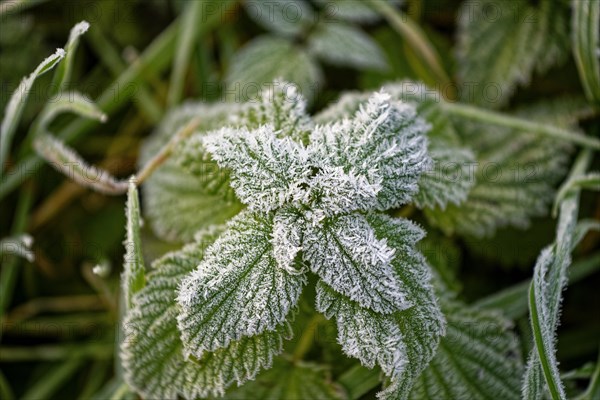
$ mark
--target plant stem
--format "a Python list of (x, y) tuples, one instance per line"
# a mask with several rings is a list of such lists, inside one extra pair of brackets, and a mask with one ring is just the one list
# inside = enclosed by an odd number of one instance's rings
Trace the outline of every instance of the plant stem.
[(530, 121), (501, 113), (463, 104), (445, 102), (443, 105), (444, 110), (454, 115), (460, 116), (464, 118), (528, 132), (535, 133), (578, 144), (579, 145), (596, 150), (600, 150), (600, 140), (571, 131), (554, 126)]
[[(4, 321), (4, 315), (11, 301), (17, 277), (19, 258), (15, 256), (6, 256), (2, 263), (2, 274), (0, 274), (0, 321)], [(33, 199), (33, 191), (31, 187), (27, 185), (22, 191), (18, 200), (12, 230), (12, 234), (16, 235), (23, 232), (27, 223), (27, 218)], [(0, 328), (0, 341), (2, 337), (2, 331)]]
[(293, 361), (295, 362), (303, 359), (304, 355), (308, 352), (314, 341), (314, 336), (316, 331), (319, 324), (324, 321), (323, 315), (319, 314), (315, 314), (310, 320), (307, 325), (307, 327), (302, 334), (299, 340), (293, 355)]
[(352, 400), (358, 399), (381, 384), (380, 377), (381, 373), (378, 368), (368, 369), (360, 365), (356, 365), (340, 376), (337, 382), (345, 388), (349, 399)]
[(415, 52), (423, 58), (427, 65), (434, 73), (441, 84), (446, 84), (451, 81), (448, 75), (445, 71), (435, 48), (431, 45), (422, 29), (417, 24), (404, 14), (393, 7), (384, 0), (369, 0), (372, 5), (406, 41)]
[(161, 165), (169, 158), (177, 144), (192, 134), (199, 125), (199, 119), (193, 119), (175, 135), (171, 139), (156, 155), (152, 157), (136, 175), (135, 180), (137, 185), (141, 184), (146, 179)]

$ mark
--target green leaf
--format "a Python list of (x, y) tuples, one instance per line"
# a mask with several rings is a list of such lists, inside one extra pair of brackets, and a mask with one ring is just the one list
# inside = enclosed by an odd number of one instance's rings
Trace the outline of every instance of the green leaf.
[(221, 168), (225, 168), (231, 171), (231, 185), (240, 200), (254, 210), (259, 211), (272, 211), (291, 201), (299, 190), (298, 186), (300, 181), (307, 175), (308, 154), (303, 147), (289, 137), (277, 138), (273, 125), (262, 125), (258, 129), (251, 131), (244, 127), (238, 128), (224, 128), (209, 135), (204, 142), (208, 151)]
[(192, 273), (187, 276), (180, 285), (178, 299), (181, 309), (178, 321), (186, 353), (200, 359), (207, 352), (226, 347), (233, 341), (275, 330), (282, 324), (297, 302), (305, 281), (304, 274), (290, 274), (288, 270), (279, 267), (273, 253), (273, 246), (271, 242), (273, 227), (272, 216), (245, 211), (228, 223), (227, 229), (207, 251), (204, 259)]
[(155, 233), (163, 239), (182, 242), (191, 240), (196, 232), (206, 227), (223, 223), (239, 212), (243, 206), (235, 197), (233, 190), (229, 187), (229, 172), (218, 167), (205, 152), (202, 144), (205, 132), (226, 125), (230, 115), (238, 112), (239, 107), (233, 104), (214, 105), (202, 103), (189, 103), (173, 110), (168, 114), (142, 147), (139, 165), (143, 165), (153, 156), (184, 126), (194, 118), (199, 118), (200, 125), (191, 137), (179, 145), (175, 154), (156, 170), (144, 183), (142, 187), (145, 213)]
[(511, 323), (495, 312), (483, 311), (454, 300), (445, 299), (442, 303), (442, 309), (447, 320), (447, 334), (441, 339), (438, 351), (429, 365), (420, 376), (410, 394), (410, 399), (445, 399), (449, 400), (458, 399), (520, 399), (521, 393), (519, 388), (523, 370), (518, 338), (510, 331)]
[(274, 356), (282, 351), (282, 340), (289, 335), (290, 327), (285, 322), (272, 331), (232, 342), (226, 347), (207, 354), (203, 358), (194, 361), (184, 358), (183, 347), (177, 327), (177, 315), (180, 311), (176, 300), (177, 290), (183, 278), (194, 270), (203, 259), (205, 250), (219, 234), (218, 230), (204, 232), (198, 236), (196, 242), (190, 244), (179, 251), (167, 254), (153, 264), (153, 270), (148, 277), (148, 283), (134, 298), (134, 308), (130, 310), (125, 321), (125, 331), (127, 335), (122, 346), (121, 358), (124, 366), (127, 383), (145, 398), (168, 399), (176, 399), (180, 396), (190, 400), (202, 397), (222, 395), (225, 388), (236, 382), (240, 384), (255, 377), (261, 369), (270, 367)]
[(597, 103), (600, 102), (600, 64), (598, 50), (600, 46), (600, 3), (596, 1), (586, 0), (572, 0), (573, 13), (572, 22), (572, 32), (573, 51), (581, 79), (587, 98)]
[(303, 362), (292, 363), (277, 359), (271, 369), (260, 374), (256, 379), (226, 393), (224, 398), (228, 400), (247, 400), (251, 398), (269, 400), (283, 399), (288, 400), (304, 400), (308, 399), (329, 400), (342, 399), (341, 390), (332, 383), (325, 367), (313, 363)]
[(458, 275), (461, 267), (462, 256), (461, 249), (449, 238), (445, 236), (440, 232), (435, 230), (430, 230), (424, 239), (419, 242), (417, 247), (425, 257), (435, 273), (435, 275), (444, 285), (447, 288), (453, 292), (458, 293), (462, 288), (462, 284), (459, 279)]
[(145, 285), (145, 266), (141, 244), (140, 229), (141, 221), (139, 201), (137, 188), (135, 183), (132, 179), (129, 184), (126, 211), (127, 218), (124, 261), (124, 270), (121, 277), (122, 289), (123, 295), (128, 309), (132, 307), (132, 301), (133, 295), (141, 290)]
[(419, 189), (414, 198), (414, 202), (417, 207), (421, 209), (438, 209), (445, 210), (447, 204), (459, 205), (466, 200), (468, 194), (474, 183), (474, 181), (471, 171), (475, 164), (475, 159), (472, 151), (464, 148), (450, 146), (444, 147), (442, 141), (437, 141), (430, 150), (430, 156), (435, 163), (432, 169), (423, 174), (419, 182)]
[(57, 49), (55, 53), (44, 60), (38, 66), (30, 75), (23, 79), (17, 89), (13, 92), (4, 112), (3, 120), (0, 126), (0, 178), (6, 165), (8, 155), (12, 140), (31, 89), (38, 76), (40, 76), (51, 69), (65, 57), (65, 51), (62, 49)]
[(274, 1), (254, 0), (245, 0), (244, 6), (248, 14), (252, 19), (265, 28), (282, 35), (287, 36), (297, 36), (313, 22), (315, 18), (312, 8), (305, 0), (278, 0)]
[(255, 99), (264, 85), (271, 84), (276, 80), (281, 79), (298, 85), (299, 92), (310, 102), (314, 98), (322, 80), (322, 72), (319, 66), (311, 56), (298, 46), (284, 39), (266, 35), (254, 39), (236, 53), (227, 72), (226, 79), (228, 90), (235, 102), (244, 101), (248, 99)]
[(382, 314), (365, 307), (332, 289), (321, 281), (317, 289), (317, 309), (328, 318), (335, 318), (338, 326), (338, 340), (346, 354), (357, 358), (366, 366), (378, 365), (391, 377), (392, 385), (381, 396), (400, 399), (407, 397), (415, 379), (435, 355), (440, 336), (444, 335), (445, 325), (444, 318), (438, 305), (430, 281), (430, 272), (424, 259), (415, 249), (415, 242), (423, 236), (421, 230), (407, 220), (394, 219), (380, 214), (372, 214), (367, 217), (378, 240), (386, 240), (390, 247), (396, 249), (396, 254), (392, 262), (393, 268), (412, 307), (389, 314)]
[(374, 208), (382, 210), (397, 207), (408, 202), (418, 187), (418, 181), (423, 172), (430, 166), (430, 160), (427, 153), (427, 143), (425, 135), (430, 127), (418, 116), (414, 107), (405, 103), (394, 101), (386, 91), (373, 94), (366, 102), (352, 103), (357, 110), (350, 119), (339, 119), (338, 122), (317, 126), (311, 136), (311, 145), (323, 154), (323, 158), (348, 172), (363, 176), (372, 184), (380, 184), (381, 188), (377, 195), (377, 203)]
[[(480, 238), (493, 235), (498, 227), (512, 226), (523, 229), (529, 226), (530, 218), (545, 215), (554, 195), (554, 185), (563, 176), (570, 149), (568, 144), (530, 132), (478, 123), (468, 122), (459, 118), (454, 118), (455, 124), (463, 142), (467, 145), (476, 150), (477, 165), (473, 172), (475, 183), (466, 201), (459, 205), (449, 204), (445, 211), (433, 210), (425, 210), (429, 221), (443, 230), (447, 234), (457, 233)], [(572, 110), (579, 102), (567, 103), (560, 102), (564, 106), (557, 110), (552, 103), (545, 102), (518, 109), (515, 114), (525, 116), (530, 119), (552, 123), (559, 126), (571, 126), (576, 119)]]
[(352, 25), (341, 22), (328, 21), (318, 25), (308, 38), (308, 51), (312, 54), (326, 62), (339, 66), (352, 67), (359, 69), (385, 70), (388, 66), (385, 56), (379, 45), (366, 34), (358, 28)]
[[(469, 191), (474, 183), (472, 172), (475, 162), (474, 156), (471, 151), (463, 146), (455, 130), (454, 124), (439, 104), (442, 102), (441, 94), (424, 86), (423, 84), (410, 81), (402, 81), (384, 85), (381, 89), (390, 94), (393, 100), (405, 102), (414, 106), (417, 110), (417, 114), (428, 122), (431, 128), (428, 132), (430, 156), (433, 162), (430, 168), (421, 175), (414, 201), (419, 208), (432, 208), (439, 207), (442, 211), (448, 203), (459, 204), (466, 199)], [(317, 123), (327, 123), (352, 116), (368, 98), (368, 93), (351, 92), (341, 96), (338, 101), (314, 117)]]
[[(389, 246), (385, 239), (378, 239), (365, 216), (358, 214), (351, 214), (324, 220), (320, 226), (309, 226), (304, 234), (303, 247), (303, 255), (312, 270), (328, 285), (338, 292), (348, 297), (362, 307), (378, 312), (387, 314), (409, 308), (412, 304), (392, 264), (392, 260), (403, 255), (396, 255), (397, 250)], [(404, 228), (418, 240), (422, 234), (419, 229), (407, 224)]]
[[(543, 376), (552, 399), (565, 399), (566, 395), (560, 377), (556, 355), (556, 336), (555, 332), (559, 323), (559, 313), (562, 297), (562, 293), (567, 283), (567, 269), (571, 263), (571, 253), (576, 235), (576, 227), (579, 208), (579, 191), (575, 190), (568, 194), (561, 203), (555, 243), (542, 251), (535, 266), (533, 280), (530, 287), (529, 296), (529, 303), (531, 323), (534, 339), (534, 348), (530, 355), (525, 377), (523, 381), (523, 393), (527, 399), (538, 399), (542, 397), (544, 388), (540, 377)], [(576, 161), (572, 169), (569, 180), (584, 174), (591, 160), (591, 153), (585, 150)]]
[(276, 132), (278, 137), (289, 137), (298, 142), (305, 142), (310, 132), (313, 128), (313, 123), (306, 110), (306, 103), (304, 97), (299, 93), (295, 84), (283, 81), (276, 80), (274, 83), (262, 91), (259, 101), (251, 101), (243, 105), (239, 115), (234, 114), (231, 119), (233, 125), (250, 129), (256, 129), (263, 125), (271, 125)]
[(336, 19), (359, 23), (368, 23), (377, 21), (380, 18), (377, 12), (365, 2), (361, 1), (335, 0), (317, 0), (316, 3), (323, 6), (323, 14), (330, 19)]
[(528, 84), (535, 69), (542, 70), (565, 60), (569, 50), (568, 23), (569, 8), (567, 3), (561, 0), (541, 0), (537, 6), (532, 5), (526, 0), (486, 0), (464, 2), (458, 13), (458, 46), (457, 57), (458, 75), (462, 84), (461, 97), (466, 101), (491, 107), (498, 107), (506, 103), (518, 84)]

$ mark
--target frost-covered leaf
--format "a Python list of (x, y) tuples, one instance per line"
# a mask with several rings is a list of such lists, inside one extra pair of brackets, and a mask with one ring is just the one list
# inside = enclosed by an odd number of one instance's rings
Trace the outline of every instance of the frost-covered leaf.
[(436, 146), (429, 151), (434, 164), (431, 169), (423, 174), (419, 183), (419, 190), (414, 198), (414, 202), (417, 207), (423, 209), (434, 209), (438, 207), (444, 210), (447, 204), (459, 205), (466, 199), (470, 190), (474, 183), (473, 177), (471, 173), (472, 169), (475, 165), (475, 160), (473, 152), (464, 148), (450, 147), (445, 148)]
[(600, 2), (592, 0), (574, 0), (571, 2), (573, 7), (572, 28), (572, 33), (573, 51), (581, 79), (587, 98), (597, 103), (600, 102), (600, 55), (597, 50), (600, 49)]
[(351, 169), (346, 173), (343, 167), (329, 167), (327, 159), (323, 159), (310, 166), (318, 172), (307, 183), (306, 198), (314, 218), (319, 219), (329, 215), (334, 215), (359, 210), (369, 210), (375, 208), (378, 203), (378, 195), (382, 188), (380, 180), (376, 178), (370, 180), (363, 175), (358, 175)]
[(131, 180), (129, 184), (126, 209), (127, 222), (126, 227), (125, 251), (124, 260), (124, 269), (121, 278), (123, 296), (127, 306), (127, 309), (131, 308), (133, 295), (141, 290), (145, 284), (145, 265), (142, 250), (140, 232), (141, 220), (138, 193), (135, 181)]
[(256, 38), (251, 41), (236, 53), (231, 62), (226, 77), (229, 91), (236, 102), (252, 99), (260, 92), (263, 85), (270, 85), (276, 80), (281, 79), (298, 85), (300, 92), (309, 102), (314, 98), (322, 80), (322, 71), (311, 55), (296, 45), (285, 39), (267, 35)]
[(363, 307), (359, 304), (340, 294), (321, 281), (317, 289), (317, 309), (325, 314), (326, 318), (336, 318), (338, 331), (338, 341), (347, 355), (359, 359), (364, 366), (372, 368), (376, 365), (380, 366), (386, 375), (397, 377), (404, 373), (408, 359), (406, 346), (401, 328), (393, 316), (377, 313), (370, 309)]
[(308, 38), (308, 48), (311, 53), (324, 61), (334, 65), (354, 67), (360, 69), (369, 69), (382, 70), (388, 67), (387, 61), (383, 52), (377, 43), (361, 30), (353, 25), (340, 22), (327, 21), (318, 25)]
[(442, 309), (447, 320), (447, 334), (441, 338), (437, 353), (427, 368), (422, 372), (410, 394), (410, 399), (434, 399), (439, 400), (472, 399), (490, 400), (501, 399), (521, 399), (519, 387), (523, 369), (518, 338), (510, 330), (510, 322), (494, 312), (482, 311), (453, 300), (446, 299), (442, 303)]
[(273, 236), (272, 241), (274, 257), (278, 265), (291, 273), (300, 273), (304, 272), (304, 268), (297, 268), (297, 257), (302, 249), (302, 244), (306, 222), (301, 211), (292, 207), (287, 207), (278, 211), (273, 218)]
[(569, 34), (568, 30), (569, 8), (568, 2), (561, 0), (541, 0), (536, 6), (525, 0), (485, 0), (483, 1), (465, 1), (458, 13), (458, 25), (459, 29), (457, 58), (458, 74), (464, 88), (461, 92), (464, 100), (492, 107), (498, 107), (505, 103), (518, 85), (528, 83), (535, 69), (542, 71), (566, 59), (569, 48)]
[(334, 400), (343, 398), (340, 389), (332, 383), (325, 367), (313, 363), (299, 362), (292, 363), (282, 360), (275, 360), (273, 368), (260, 374), (254, 381), (245, 384), (239, 388), (226, 392), (224, 398), (228, 400), (244, 400), (253, 399), (276, 400), (282, 399), (289, 400)]
[(371, 96), (367, 102), (361, 103), (351, 119), (343, 119), (338, 122), (317, 126), (311, 136), (311, 145), (323, 154), (323, 158), (327, 159), (332, 163), (356, 174), (364, 176), (372, 184), (381, 183), (381, 189), (378, 194), (376, 208), (383, 210), (399, 206), (408, 202), (418, 187), (418, 181), (421, 175), (431, 164), (427, 152), (427, 141), (425, 134), (430, 127), (417, 115), (414, 107), (405, 103), (394, 101), (383, 91)]
[(180, 145), (177, 152), (154, 172), (144, 183), (142, 187), (145, 213), (155, 233), (166, 240), (175, 241), (190, 241), (196, 232), (205, 227), (215, 224), (220, 224), (228, 220), (242, 209), (242, 204), (238, 201), (229, 185), (229, 173), (217, 166), (205, 152), (202, 143), (205, 132), (226, 125), (230, 116), (239, 112), (239, 106), (234, 104), (213, 105), (201, 103), (189, 103), (171, 111), (165, 118), (142, 147), (139, 165), (143, 165), (184, 126), (194, 118), (199, 118), (200, 124), (195, 134)]
[(298, 35), (314, 21), (315, 17), (311, 6), (304, 0), (277, 0), (273, 1), (257, 0), (247, 0), (243, 3), (248, 15), (255, 21), (265, 28), (286, 36), (294, 36)]
[(186, 353), (200, 358), (207, 352), (228, 346), (233, 341), (275, 330), (285, 319), (297, 302), (305, 280), (304, 275), (291, 273), (278, 265), (274, 256), (272, 240), (273, 226), (272, 216), (244, 211), (227, 224), (227, 229), (207, 251), (205, 257), (198, 267), (182, 281), (177, 295), (181, 310), (178, 321)]
[(224, 128), (213, 133), (204, 140), (205, 144), (212, 157), (221, 167), (232, 171), (231, 185), (240, 200), (251, 208), (258, 211), (269, 211), (280, 207), (298, 196), (299, 190), (298, 186), (310, 171), (307, 168), (308, 154), (305, 148), (288, 137), (278, 138), (272, 125), (262, 125), (258, 129), (251, 131), (244, 127), (236, 128)]
[(277, 80), (263, 90), (258, 100), (251, 100), (243, 105), (239, 115), (233, 114), (230, 119), (231, 123), (236, 126), (245, 127), (248, 129), (256, 129), (263, 125), (271, 125), (277, 133), (277, 137), (289, 137), (299, 142), (305, 141), (310, 131), (313, 127), (313, 123), (306, 111), (306, 103), (296, 84)]
[(261, 369), (270, 367), (274, 356), (282, 351), (282, 342), (290, 333), (288, 324), (284, 323), (272, 331), (267, 331), (260, 335), (244, 338), (194, 361), (184, 358), (183, 347), (177, 327), (177, 317), (179, 307), (175, 299), (178, 287), (182, 279), (196, 268), (203, 258), (206, 247), (214, 241), (220, 231), (215, 230), (198, 235), (197, 241), (188, 245), (179, 251), (167, 254), (153, 264), (153, 271), (148, 275), (149, 283), (133, 298), (134, 308), (130, 310), (125, 321), (125, 331), (127, 335), (122, 346), (121, 358), (124, 366), (126, 382), (146, 399), (176, 399), (180, 397), (190, 400), (198, 398), (219, 395), (234, 382), (240, 384), (255, 377)]
[[(529, 305), (531, 325), (534, 339), (534, 347), (530, 354), (525, 375), (523, 381), (523, 395), (529, 399), (541, 399), (543, 395), (545, 385), (553, 399), (566, 399), (564, 387), (561, 381), (556, 354), (556, 330), (559, 324), (559, 315), (562, 298), (562, 292), (567, 284), (567, 270), (571, 263), (571, 251), (576, 244), (575, 240), (581, 238), (576, 229), (579, 210), (579, 191), (575, 190), (566, 195), (560, 206), (560, 211), (554, 244), (542, 250), (534, 269), (534, 273), (529, 293)], [(568, 180), (573, 179), (584, 174), (591, 160), (591, 152), (584, 151), (575, 162)], [(544, 379), (547, 385), (542, 384), (541, 375)]]
[(359, 214), (351, 214), (324, 220), (318, 225), (309, 225), (304, 235), (303, 254), (312, 271), (319, 275), (324, 282), (338, 292), (348, 297), (363, 307), (386, 314), (409, 308), (412, 304), (401, 281), (394, 271), (392, 263), (396, 256), (396, 249), (389, 246), (385, 238), (378, 239), (367, 218)]
[[(385, 85), (381, 89), (390, 94), (393, 100), (406, 102), (413, 105), (417, 110), (417, 114), (428, 122), (431, 128), (427, 134), (429, 141), (429, 154), (433, 162), (425, 173), (420, 176), (418, 192), (414, 196), (414, 203), (420, 208), (433, 208), (438, 207), (443, 210), (448, 203), (459, 204), (466, 199), (469, 191), (474, 183), (472, 171), (476, 161), (471, 150), (462, 145), (460, 139), (455, 130), (454, 124), (441, 106), (442, 100), (441, 94), (433, 90), (426, 88), (423, 84), (409, 81), (404, 81)], [(315, 120), (319, 123), (326, 123), (349, 117), (359, 109), (360, 105), (368, 99), (369, 93), (351, 92), (341, 96), (339, 100), (316, 116)]]
[(435, 354), (440, 336), (444, 335), (445, 325), (444, 318), (438, 305), (430, 281), (430, 271), (422, 255), (415, 250), (415, 243), (424, 236), (420, 229), (407, 220), (395, 219), (379, 214), (371, 214), (366, 218), (378, 239), (387, 241), (388, 245), (396, 250), (392, 266), (412, 307), (389, 314), (382, 314), (363, 307), (358, 303), (332, 289), (322, 282), (317, 287), (317, 309), (328, 318), (335, 318), (338, 325), (338, 340), (346, 354), (360, 359), (361, 363), (368, 366), (378, 365), (391, 377), (394, 388), (386, 390), (382, 395), (387, 398), (403, 399), (407, 397), (414, 380), (427, 365)]
[[(426, 214), (430, 222), (449, 234), (455, 232), (477, 237), (491, 236), (497, 228), (507, 226), (525, 228), (529, 226), (530, 218), (546, 214), (554, 193), (554, 184), (563, 176), (570, 148), (568, 144), (536, 134), (482, 124), (463, 121), (456, 119), (457, 130), (463, 141), (476, 151), (477, 165), (473, 172), (475, 183), (466, 201), (459, 205), (449, 204), (445, 211), (435, 210), (425, 210)], [(569, 127), (572, 123), (570, 118), (566, 118), (559, 112), (553, 114), (552, 108), (547, 109), (547, 116), (539, 112), (540, 107), (535, 105), (517, 110), (517, 114), (532, 119)], [(568, 107), (561, 112), (568, 115)]]

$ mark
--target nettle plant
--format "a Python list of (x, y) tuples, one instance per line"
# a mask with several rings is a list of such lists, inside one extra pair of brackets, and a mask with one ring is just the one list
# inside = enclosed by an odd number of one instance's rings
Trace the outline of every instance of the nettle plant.
[[(328, 399), (357, 398), (376, 388), (383, 399), (516, 399), (567, 398), (556, 355), (556, 338), (561, 300), (573, 249), (598, 222), (578, 219), (580, 190), (599, 188), (598, 173), (586, 173), (600, 142), (577, 131), (578, 119), (592, 114), (600, 96), (600, 69), (596, 58), (590, 57), (598, 43), (599, 2), (575, 1), (572, 21), (585, 35), (574, 35), (575, 55), (587, 100), (542, 102), (513, 110), (512, 116), (461, 103), (451, 103), (422, 83), (407, 81), (390, 83), (373, 92), (350, 92), (314, 116), (308, 115), (299, 84), (274, 81), (247, 103), (188, 103), (171, 109), (141, 148), (140, 171), (127, 181), (113, 178), (108, 172), (92, 167), (50, 132), (54, 118), (65, 111), (103, 122), (108, 117), (87, 97), (67, 90), (75, 47), (89, 26), (85, 21), (75, 26), (64, 49), (59, 49), (23, 80), (10, 99), (1, 126), (0, 175), (28, 95), (37, 77), (57, 67), (52, 92), (57, 101), (47, 103), (30, 128), (30, 140), (37, 154), (81, 184), (108, 194), (128, 193), (125, 260), (122, 278), (122, 335), (119, 348), (126, 388), (148, 399), (240, 398)], [(547, 215), (552, 202), (558, 219), (555, 240), (540, 253), (530, 284), (516, 286), (469, 305), (459, 301), (453, 256), (459, 251), (447, 237), (488, 239), (503, 227), (528, 228), (533, 217)], [(181, 248), (155, 259), (147, 269), (143, 250), (138, 185), (142, 185), (144, 214), (155, 235)], [(480, 28), (461, 18), (462, 31), (475, 30), (460, 40), (465, 71), (479, 64), (481, 48), (489, 56), (488, 41), (478, 42)], [(532, 342), (526, 362), (510, 319), (522, 318), (529, 309)], [(0, 239), (0, 252), (33, 258), (29, 235)], [(322, 343), (321, 356), (308, 356), (318, 326), (335, 327), (335, 343)], [(481, 81), (504, 81), (507, 97), (516, 86), (517, 73), (481, 77)], [(597, 398), (600, 367), (596, 367), (590, 386), (580, 399)], [(564, 178), (573, 144), (583, 146), (558, 192), (555, 185)], [(544, 0), (538, 16), (564, 9)], [(346, 366), (334, 383), (329, 373), (338, 362)], [(407, 218), (418, 210), (427, 231)], [(543, 41), (538, 39), (531, 57), (541, 54)], [(529, 29), (514, 29), (519, 43)], [(385, 2), (371, 1), (388, 14)], [(540, 24), (546, 30), (561, 24)], [(499, 26), (483, 24), (492, 33)], [(529, 74), (536, 63), (528, 62)]]
[[(316, 310), (337, 321), (339, 342), (345, 353), (371, 368), (377, 364), (390, 379), (389, 395), (410, 389), (414, 379), (432, 358), (446, 326), (431, 284), (429, 266), (414, 245), (425, 235), (421, 228), (406, 219), (393, 218), (381, 212), (408, 203), (418, 188), (419, 177), (430, 165), (426, 135), (429, 127), (409, 104), (395, 101), (384, 91), (372, 95), (351, 118), (316, 126), (304, 110), (304, 102), (293, 85), (278, 82), (279, 89), (265, 92), (262, 101), (241, 106), (232, 126), (193, 136), (184, 146), (181, 157), (186, 168), (200, 171), (209, 158), (228, 174), (228, 183), (245, 207), (216, 234), (215, 230), (200, 233), (194, 243), (158, 262), (163, 265), (133, 299), (133, 308), (125, 324), (130, 333), (122, 349), (130, 383), (147, 397), (201, 397), (221, 394), (234, 380), (241, 384), (272, 364), (273, 357), (281, 352), (283, 339), (289, 338), (290, 322), (310, 273), (316, 276)], [(214, 244), (203, 246), (213, 236)]]
[[(446, 122), (429, 124), (416, 111), (431, 117), (440, 100), (427, 94), (423, 86), (408, 82), (391, 85), (371, 94), (352, 93), (313, 119), (306, 113), (304, 100), (292, 84), (277, 81), (256, 100), (243, 104), (188, 104), (170, 114), (143, 150), (142, 164), (176, 132), (191, 123), (198, 125), (194, 133), (176, 147), (170, 160), (146, 181), (144, 197), (152, 225), (161, 236), (180, 240), (193, 237), (191, 244), (154, 262), (152, 271), (145, 278), (139, 238), (139, 208), (134, 184), (129, 193), (127, 241), (131, 250), (124, 277), (125, 291), (131, 296), (122, 355), (128, 383), (146, 398), (193, 398), (222, 395), (243, 398), (263, 393), (263, 397), (342, 398), (347, 396), (327, 379), (322, 366), (300, 360), (297, 353), (274, 360), (294, 331), (294, 311), (301, 301), (314, 295), (314, 310), (337, 324), (337, 341), (344, 353), (369, 368), (378, 367), (385, 382), (380, 398), (406, 398), (450, 390), (451, 395), (484, 394), (518, 398), (521, 364), (517, 339), (507, 330), (510, 324), (496, 314), (461, 305), (439, 278), (434, 290), (431, 267), (416, 246), (426, 233), (416, 223), (384, 213), (410, 203), (430, 211), (464, 201), (473, 183), (466, 174), (456, 174), (475, 158), (472, 152), (461, 146)], [(434, 164), (450, 164), (452, 174), (435, 172)], [(456, 358), (454, 353), (469, 352), (468, 358)], [(224, 390), (254, 379), (231, 392)], [(447, 382), (431, 379), (441, 373)]]

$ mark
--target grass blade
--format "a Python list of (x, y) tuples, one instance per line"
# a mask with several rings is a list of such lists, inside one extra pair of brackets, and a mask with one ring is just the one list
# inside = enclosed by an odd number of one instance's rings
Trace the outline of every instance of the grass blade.
[(188, 2), (183, 12), (182, 22), (180, 26), (180, 31), (178, 36), (177, 51), (174, 58), (171, 74), (169, 90), (167, 98), (167, 107), (171, 107), (179, 103), (182, 97), (185, 74), (190, 58), (198, 31), (196, 27), (200, 22), (201, 11), (204, 7), (202, 2), (198, 1)]
[(18, 87), (13, 93), (6, 107), (3, 120), (0, 129), (0, 178), (2, 178), (3, 172), (6, 165), (9, 150), (11, 146), (12, 140), (28, 97), (36, 78), (40, 76), (51, 69), (64, 58), (66, 53), (63, 49), (57, 49), (55, 53), (47, 58), (27, 77), (23, 79)]

